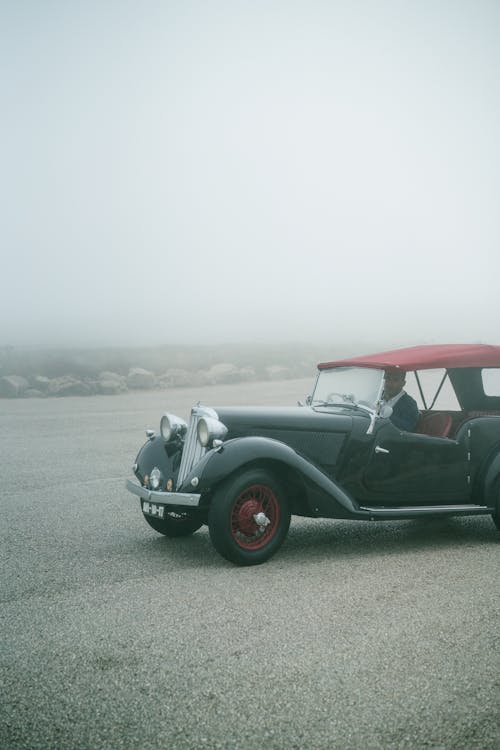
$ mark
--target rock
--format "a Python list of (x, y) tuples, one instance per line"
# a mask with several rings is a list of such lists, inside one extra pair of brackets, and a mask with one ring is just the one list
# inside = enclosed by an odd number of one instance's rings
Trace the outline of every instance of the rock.
[(150, 371), (140, 368), (131, 368), (126, 379), (127, 387), (134, 389), (151, 389), (157, 387), (158, 382), (156, 376)]
[(227, 363), (219, 363), (212, 366), (206, 373), (207, 379), (209, 383), (216, 384), (223, 383), (221, 384), (240, 382), (242, 378), (240, 370), (233, 364)]
[(160, 376), (159, 381), (161, 387), (166, 388), (171, 388), (193, 386), (201, 386), (207, 384), (206, 374), (201, 371), (190, 371), (179, 368), (172, 368)]
[(125, 377), (114, 372), (104, 371), (99, 374), (96, 384), (96, 391), (101, 394), (106, 395), (112, 395), (123, 392), (127, 390), (127, 383)]
[(49, 384), (48, 395), (55, 396), (86, 396), (91, 395), (94, 391), (90, 384), (86, 383), (70, 375), (52, 379)]
[(283, 380), (288, 379), (291, 377), (289, 368), (283, 366), (277, 365), (273, 365), (265, 367), (265, 372), (268, 379), (273, 380)]
[(42, 393), (47, 394), (49, 390), (50, 380), (49, 378), (41, 375), (37, 375), (30, 378), (30, 383), (32, 388), (42, 392)]
[(7, 375), (0, 378), (0, 396), (4, 397), (15, 398), (21, 397), (29, 387), (27, 379), (22, 376), (16, 375)]
[(240, 368), (240, 377), (242, 381), (249, 381), (256, 380), (257, 378), (256, 372), (254, 368), (250, 366)]

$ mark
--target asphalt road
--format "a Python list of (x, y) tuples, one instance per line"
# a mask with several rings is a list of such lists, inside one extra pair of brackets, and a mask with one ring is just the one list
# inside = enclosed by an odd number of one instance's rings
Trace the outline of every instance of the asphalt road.
[(217, 555), (204, 528), (188, 539), (167, 540), (145, 525), (136, 500), (123, 487), (147, 426), (157, 428), (164, 409), (187, 417), (189, 406), (201, 397), (205, 403), (293, 403), (307, 392), (308, 380), (114, 396), (0, 402), (1, 512), (0, 748), (89, 749), (304, 748), (308, 750), (406, 748), (485, 750), (500, 748), (500, 573), (499, 536), (489, 518), (371, 523), (293, 519), (287, 540), (277, 555), (261, 567), (237, 568)]

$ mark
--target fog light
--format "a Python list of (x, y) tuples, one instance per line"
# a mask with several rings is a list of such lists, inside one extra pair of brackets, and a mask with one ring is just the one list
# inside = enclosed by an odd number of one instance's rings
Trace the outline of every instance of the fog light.
[(156, 467), (151, 471), (150, 478), (150, 485), (153, 490), (157, 490), (159, 488), (161, 475), (160, 470)]

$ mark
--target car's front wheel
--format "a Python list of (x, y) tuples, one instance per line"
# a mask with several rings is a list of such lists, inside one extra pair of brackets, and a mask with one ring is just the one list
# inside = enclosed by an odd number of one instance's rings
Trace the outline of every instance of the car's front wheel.
[(252, 469), (221, 484), (217, 489), (212, 500), (208, 516), (209, 533), (214, 547), (226, 559), (239, 565), (250, 565), (259, 564), (270, 558), (278, 549), (285, 539), (289, 527), (291, 514), (289, 504), (280, 484), (269, 472), (259, 469)]
[(154, 530), (168, 537), (183, 537), (191, 534), (198, 530), (203, 524), (198, 518), (187, 513), (182, 513), (168, 512), (162, 519), (143, 514), (146, 521)]

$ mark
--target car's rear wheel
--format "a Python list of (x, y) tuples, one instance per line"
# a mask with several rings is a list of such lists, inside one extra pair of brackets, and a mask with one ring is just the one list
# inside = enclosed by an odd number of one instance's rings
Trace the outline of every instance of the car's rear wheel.
[(187, 536), (195, 532), (203, 525), (199, 518), (187, 513), (168, 512), (162, 519), (143, 514), (146, 521), (154, 530), (168, 537), (182, 537)]
[(259, 564), (270, 558), (282, 544), (288, 531), (291, 513), (289, 504), (279, 482), (267, 471), (259, 469), (252, 469), (223, 483), (217, 488), (210, 507), (208, 518), (209, 533), (214, 546), (224, 558), (239, 565), (250, 565)]
[(495, 510), (492, 514), (492, 519), (498, 531), (500, 531), (500, 478), (496, 480), (495, 489), (496, 502), (495, 506)]
[(500, 495), (497, 500), (496, 510), (492, 515), (492, 519), (498, 531), (500, 531)]

